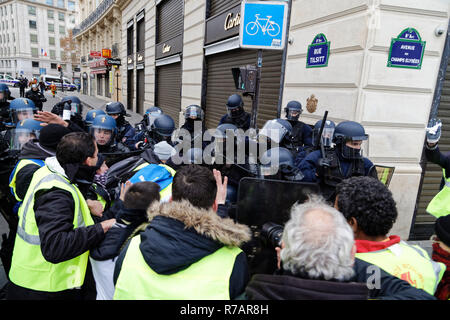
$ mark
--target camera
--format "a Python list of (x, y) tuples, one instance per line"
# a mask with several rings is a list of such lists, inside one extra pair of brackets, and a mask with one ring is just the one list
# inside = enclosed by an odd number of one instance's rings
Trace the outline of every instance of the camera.
[(262, 240), (265, 245), (265, 246), (275, 248), (277, 247), (281, 247), (281, 241), (284, 228), (280, 225), (272, 222), (267, 222), (262, 226), (260, 235)]

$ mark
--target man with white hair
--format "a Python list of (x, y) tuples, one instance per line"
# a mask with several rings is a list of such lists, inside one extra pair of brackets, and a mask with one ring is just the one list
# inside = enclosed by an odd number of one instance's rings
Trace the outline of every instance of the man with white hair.
[(326, 204), (324, 200), (316, 196), (312, 196), (306, 203), (294, 205), (291, 210), (291, 218), (285, 225), (282, 238), (281, 249), (277, 247), (278, 259), (278, 270), (274, 275), (258, 274), (253, 276), (246, 289), (246, 297), (250, 299), (278, 299), (349, 300), (375, 298), (394, 299), (434, 299), (434, 297), (411, 286), (406, 282), (390, 275), (375, 266), (355, 258), (356, 249), (352, 231), (342, 214), (334, 208)]

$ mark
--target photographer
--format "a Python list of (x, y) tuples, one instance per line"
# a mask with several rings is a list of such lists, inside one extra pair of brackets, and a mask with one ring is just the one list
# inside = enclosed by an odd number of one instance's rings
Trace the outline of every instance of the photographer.
[[(373, 298), (386, 299), (434, 299), (434, 297), (421, 290), (414, 288), (406, 282), (388, 274), (381, 269), (355, 258), (356, 249), (352, 231), (342, 214), (338, 211), (325, 203), (323, 199), (312, 196), (308, 202), (292, 206), (291, 218), (286, 224), (282, 236), (281, 249), (277, 247), (278, 257), (278, 270), (274, 275), (264, 274), (258, 274), (253, 276), (246, 289), (246, 297), (253, 300), (258, 299), (312, 299), (316, 300), (329, 299), (335, 300), (344, 299), (348, 300)], [(376, 277), (375, 285), (372, 284)]]

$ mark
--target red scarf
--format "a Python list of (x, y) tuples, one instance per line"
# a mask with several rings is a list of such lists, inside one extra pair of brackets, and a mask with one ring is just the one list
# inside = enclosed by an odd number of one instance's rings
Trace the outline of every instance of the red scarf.
[(434, 261), (444, 263), (447, 268), (439, 284), (435, 293), (435, 297), (436, 297), (440, 300), (450, 300), (450, 253), (444, 250), (440, 247), (438, 243), (433, 243), (433, 247), (432, 258)]
[(379, 241), (359, 240), (355, 240), (355, 242), (357, 249), (357, 253), (360, 253), (371, 252), (385, 249), (395, 244), (400, 242), (400, 237), (395, 235), (393, 235), (388, 238), (390, 240), (383, 241)]

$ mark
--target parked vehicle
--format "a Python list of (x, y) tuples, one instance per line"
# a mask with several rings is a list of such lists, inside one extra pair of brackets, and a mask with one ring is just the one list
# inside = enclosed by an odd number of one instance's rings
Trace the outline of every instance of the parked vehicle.
[[(61, 78), (57, 76), (47, 75), (42, 75), (41, 78), (44, 82), (46, 86), (47, 89), (49, 89), (52, 82), (56, 85), (57, 89), (61, 89), (62, 87), (61, 82)], [(65, 77), (63, 77), (63, 82), (64, 90), (73, 91), (75, 91), (77, 88), (75, 84), (71, 83), (69, 79)]]
[(7, 74), (0, 74), (0, 83), (3, 83), (9, 86), (18, 87), (19, 85), (19, 80)]

